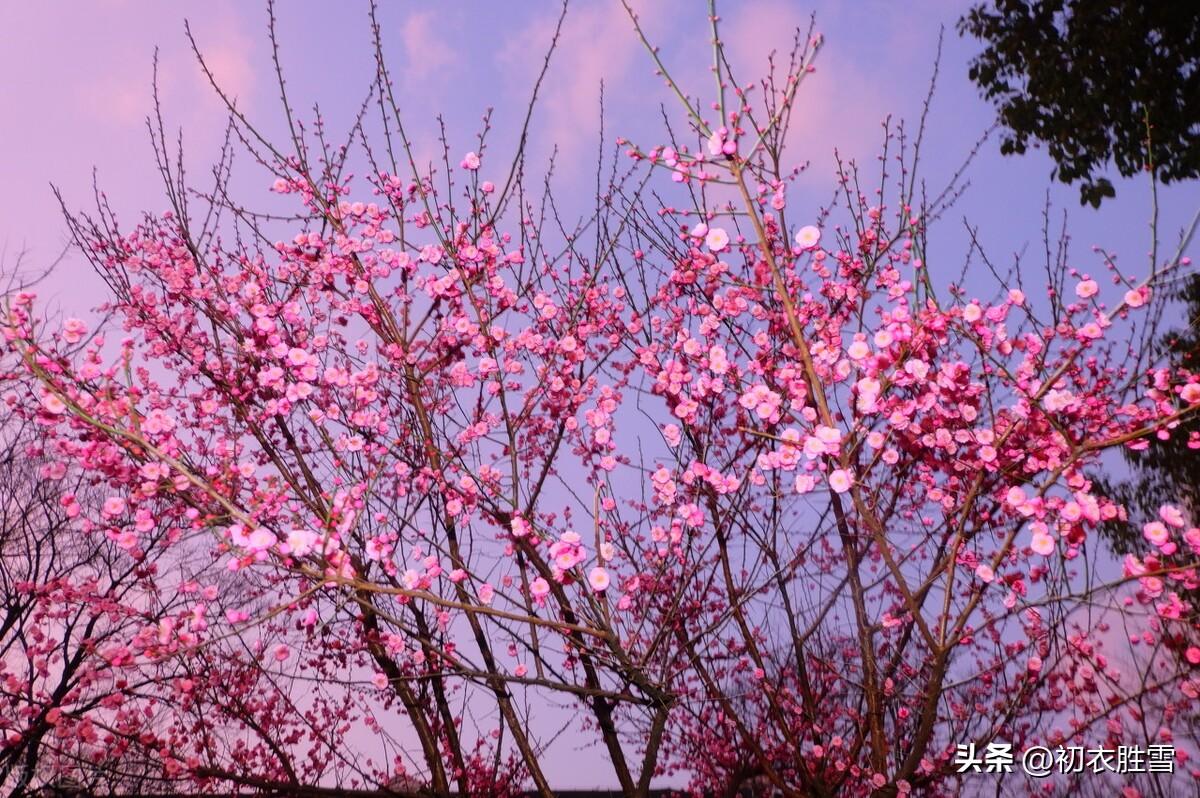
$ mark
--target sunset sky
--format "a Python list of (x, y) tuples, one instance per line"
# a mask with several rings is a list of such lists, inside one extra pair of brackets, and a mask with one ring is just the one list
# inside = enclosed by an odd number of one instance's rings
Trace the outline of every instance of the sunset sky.
[[(37, 271), (52, 262), (69, 240), (51, 184), (58, 186), (72, 210), (91, 208), (93, 171), (121, 220), (131, 226), (139, 212), (166, 209), (146, 129), (155, 47), (159, 50), (160, 91), (168, 129), (182, 129), (189, 173), (205, 185), (225, 127), (225, 109), (198, 67), (183, 30), (186, 18), (221, 86), (257, 126), (276, 136), (285, 129), (268, 46), (266, 3), (217, 0), (201, 2), (108, 1), (0, 4), (0, 186), (0, 237), (5, 267)], [(946, 0), (823, 2), (743, 0), (723, 4), (723, 35), (742, 81), (762, 75), (770, 50), (789, 46), (795, 26), (807, 27), (811, 14), (827, 43), (801, 92), (791, 142), (793, 158), (811, 162), (788, 206), (814, 215), (833, 193), (834, 148), (875, 171), (883, 118), (918, 120), (931, 77), (941, 28), (946, 39), (929, 125), (923, 170), (933, 194), (954, 174), (995, 115), (967, 78), (967, 63), (979, 44), (959, 38), (953, 26), (968, 4)], [(494, 106), (493, 160), (484, 162), (480, 177), (500, 181), (558, 13), (555, 2), (382, 2), (385, 45), (419, 158), (438, 151), (436, 115), (444, 114), (454, 156), (473, 149), (481, 114)], [(573, 5), (532, 125), (531, 154), (543, 162), (557, 144), (559, 194), (587, 201), (594, 189), (600, 82), (605, 82), (607, 140), (626, 136), (647, 147), (662, 143), (659, 104), (672, 102), (618, 0), (580, 0)], [(972, 186), (931, 234), (930, 265), (945, 275), (958, 275), (967, 248), (963, 219), (980, 228), (980, 240), (1004, 267), (1026, 247), (1031, 269), (1039, 264), (1043, 203), (1048, 189), (1057, 214), (1069, 211), (1073, 266), (1099, 276), (1104, 272), (1090, 246), (1103, 245), (1137, 274), (1149, 248), (1150, 191), (1148, 179), (1116, 180), (1118, 197), (1098, 211), (1079, 206), (1078, 189), (1050, 182), (1051, 162), (1039, 153), (1004, 158), (996, 138), (986, 143), (967, 176)], [(375, 66), (365, 2), (280, 2), (277, 14), (283, 68), (294, 105), (304, 115), (319, 102), (328, 127), (340, 137), (368, 90)], [(711, 91), (710, 44), (704, 4), (689, 0), (641, 1), (643, 23), (674, 74), (695, 95)], [(64, 315), (82, 316), (104, 300), (103, 285), (80, 255), (70, 251), (40, 292)], [(1194, 184), (1160, 190), (1160, 238), (1169, 245), (1200, 204), (1200, 189)], [(563, 786), (586, 786), (588, 770), (567, 759), (547, 772)], [(238, 186), (253, 193), (259, 174), (243, 158)], [(984, 275), (980, 292), (992, 293), (992, 277)]]
[[(279, 132), (282, 119), (266, 42), (266, 4), (225, 2), (168, 4), (137, 0), (110, 0), (94, 3), (4, 4), (0, 16), (4, 46), (0, 48), (0, 138), (7, 154), (0, 161), (0, 239), (8, 266), (25, 250), (25, 268), (42, 268), (62, 249), (67, 235), (49, 184), (59, 185), (72, 208), (90, 207), (92, 173), (126, 223), (139, 211), (165, 208), (146, 133), (154, 49), (160, 52), (160, 81), (167, 126), (183, 130), (188, 167), (197, 179), (205, 178), (224, 126), (224, 108), (201, 74), (184, 35), (185, 18), (223, 87), (263, 130)], [(724, 7), (724, 35), (743, 81), (763, 73), (769, 50), (788, 46), (794, 26), (806, 25), (811, 14), (828, 42), (799, 100), (792, 156), (813, 163), (801, 184), (814, 211), (832, 192), (833, 148), (872, 166), (885, 114), (916, 121), (927, 89), (940, 27), (946, 27), (942, 69), (930, 119), (925, 175), (931, 187), (941, 187), (993, 116), (966, 76), (966, 63), (978, 45), (953, 31), (965, 4), (948, 1), (821, 3), (749, 0)], [(559, 7), (552, 2), (443, 4), (383, 3), (384, 39), (417, 150), (434, 153), (437, 113), (446, 117), (454, 151), (472, 149), (481, 111), (494, 106), (496, 157), (513, 139)], [(533, 126), (532, 152), (543, 156), (558, 144), (560, 192), (593, 173), (599, 86), (606, 81), (607, 138), (624, 135), (648, 145), (659, 142), (659, 104), (670, 100), (618, 2), (575, 2)], [(1118, 199), (1097, 212), (1079, 206), (1075, 189), (1049, 183), (1050, 162), (1039, 154), (1003, 159), (989, 142), (969, 174), (972, 188), (931, 237), (935, 264), (956, 272), (964, 251), (962, 216), (978, 226), (992, 255), (1003, 262), (1027, 243), (1036, 252), (1046, 187), (1057, 207), (1068, 209), (1078, 268), (1094, 267), (1089, 245), (1101, 244), (1131, 260), (1148, 251), (1149, 189), (1145, 179), (1120, 182)], [(332, 130), (342, 130), (363, 97), (374, 70), (366, 4), (287, 2), (278, 9), (280, 41), (289, 91), (302, 112), (318, 101)], [(680, 81), (695, 92), (709, 89), (707, 24), (700, 3), (643, 3), (642, 20)], [(75, 314), (96, 303), (98, 282), (78, 256), (70, 253), (45, 290)], [(1162, 235), (1169, 240), (1200, 201), (1200, 191), (1190, 185), (1161, 193)]]

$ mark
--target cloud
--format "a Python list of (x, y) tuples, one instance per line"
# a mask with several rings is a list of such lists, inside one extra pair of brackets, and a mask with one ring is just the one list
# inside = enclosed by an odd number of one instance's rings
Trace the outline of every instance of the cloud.
[[(175, 5), (139, 2), (110, 2), (93, 4), (0, 4), (0, 27), (5, 30), (6, 47), (0, 48), (0, 138), (6, 145), (6, 158), (0, 158), (0, 180), (7, 188), (0, 202), (0, 245), (31, 246), (31, 265), (47, 264), (67, 239), (62, 216), (49, 184), (58, 184), (71, 208), (89, 204), (94, 166), (116, 210), (127, 218), (136, 208), (155, 208), (161, 195), (143, 121), (152, 110), (151, 78), (155, 45), (160, 46), (160, 87), (169, 126), (187, 130), (190, 157), (201, 161), (218, 148), (225, 118), (183, 38), (182, 16)], [(253, 51), (237, 6), (227, 2), (209, 3), (194, 25), (218, 78), (246, 104), (255, 94), (255, 73), (250, 61)], [(81, 297), (79, 304), (89, 304), (96, 295), (88, 270), (73, 253), (60, 269), (63, 278), (54, 280), (65, 294)]]
[[(239, 108), (246, 110), (252, 102), (256, 84), (255, 71), (248, 57), (248, 37), (231, 33), (212, 45), (204, 47), (201, 51), (206, 65), (213, 74), (216, 83), (228, 97), (236, 99)], [(192, 89), (207, 95), (209, 104), (221, 103), (199, 70), (199, 65), (193, 61), (191, 73), (197, 85)]]
[[(834, 39), (826, 43), (817, 58), (815, 71), (807, 75), (798, 90), (785, 145), (792, 158), (799, 162), (809, 161), (816, 180), (833, 184), (835, 147), (843, 159), (856, 158), (860, 162), (875, 155), (882, 144), (882, 119), (894, 109), (896, 97), (887, 90), (878, 78), (868, 73), (847, 43)], [(722, 37), (739, 81), (745, 83), (750, 76), (757, 80), (767, 74), (769, 53), (776, 52), (776, 65), (786, 69), (796, 29), (806, 34), (811, 19), (795, 5), (777, 0), (742, 5), (736, 13), (725, 15)], [(823, 17), (817, 17), (816, 32), (822, 33)]]
[(410, 13), (401, 26), (400, 33), (405, 67), (404, 78), (406, 85), (423, 85), (436, 78), (445, 77), (449, 67), (454, 63), (454, 51), (444, 33), (436, 23), (439, 18), (444, 20), (445, 14), (435, 15), (434, 10)]
[[(110, 3), (101, 10), (78, 10), (51, 16), (33, 16), (19, 23), (45, 36), (52, 29), (56, 38), (72, 41), (71, 59), (52, 66), (43, 60), (43, 86), (53, 84), (73, 100), (65, 110), (88, 117), (92, 123), (116, 129), (139, 126), (152, 109), (151, 81), (154, 52), (158, 48), (160, 96), (169, 109), (179, 112), (187, 126), (212, 126), (213, 112), (222, 106), (183, 37), (182, 18), (133, 3)], [(254, 48), (234, 9), (216, 4), (194, 26), (203, 56), (221, 88), (244, 108), (250, 103), (256, 83), (255, 71), (249, 57)], [(32, 53), (22, 53), (19, 47), (15, 57), (42, 60)], [(42, 36), (35, 35), (29, 45), (31, 50)], [(102, 38), (92, 34), (96, 30), (107, 31)], [(37, 97), (27, 97), (26, 101), (36, 105)]]
[[(664, 134), (658, 123), (658, 104), (663, 101), (672, 120), (679, 121), (682, 111), (654, 73), (654, 67), (621, 4), (615, 2), (572, 6), (540, 102), (534, 139), (542, 145), (558, 144), (560, 171), (579, 167), (594, 154), (599, 117), (599, 86), (603, 79), (608, 116), (623, 124), (611, 134), (653, 136), (644, 145), (660, 144)], [(879, 80), (875, 64), (863, 59), (846, 36), (822, 50), (815, 73), (809, 74), (801, 88), (786, 144), (796, 162), (812, 161), (812, 172), (821, 185), (833, 185), (835, 146), (844, 158), (873, 159), (882, 144), (881, 122), (889, 112), (905, 109), (907, 98)], [(796, 29), (808, 31), (809, 12), (785, 0), (749, 0), (725, 7), (720, 32), (739, 82), (757, 84), (766, 74), (772, 50), (785, 66)], [(711, 50), (707, 20), (689, 4), (668, 1), (639, 4), (639, 19), (651, 42), (663, 44), (661, 55), (683, 89), (706, 104), (715, 98), (710, 76)], [(542, 12), (520, 37), (514, 37), (498, 58), (523, 102), (541, 64), (540, 57), (553, 32), (554, 15)], [(861, 24), (855, 12), (833, 8), (818, 16), (818, 31), (826, 20), (834, 29), (850, 33)], [(890, 39), (879, 46), (899, 45), (911, 35), (905, 26), (888, 19)]]
[[(535, 137), (543, 145), (558, 145), (559, 163), (569, 171), (576, 160), (595, 152), (600, 116), (600, 87), (603, 80), (609, 117), (615, 116), (613, 109), (643, 98), (641, 88), (650, 72), (651, 64), (634, 32), (632, 23), (619, 2), (572, 6), (568, 13), (561, 37), (539, 99), (538, 126)], [(542, 64), (542, 57), (552, 38), (557, 15), (545, 13), (527, 28), (523, 35), (513, 38), (500, 54), (499, 60), (508, 73), (510, 83), (520, 83), (511, 93), (525, 101)], [(672, 3), (643, 4), (639, 12), (642, 24), (651, 27), (668, 13)], [(644, 67), (644, 72), (635, 71), (636, 66)]]

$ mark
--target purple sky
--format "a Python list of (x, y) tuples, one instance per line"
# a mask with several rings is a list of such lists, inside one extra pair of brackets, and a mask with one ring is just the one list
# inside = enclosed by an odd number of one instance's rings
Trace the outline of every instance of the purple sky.
[[(186, 15), (216, 76), (249, 116), (269, 132), (280, 131), (280, 110), (267, 48), (265, 4), (250, 2), (160, 3), (149, 0), (105, 0), (88, 3), (7, 3), (0, 6), (0, 144), (0, 240), (9, 268), (24, 249), (26, 269), (38, 269), (52, 260), (66, 243), (66, 231), (49, 183), (59, 185), (72, 208), (90, 207), (93, 166), (117, 213), (130, 225), (137, 211), (165, 209), (146, 133), (153, 51), (159, 46), (161, 91), (169, 128), (183, 127), (191, 174), (202, 177), (219, 147), (225, 112), (195, 63), (182, 30)], [(797, 3), (783, 0), (743, 0), (725, 3), (724, 35), (742, 81), (762, 74), (769, 49), (789, 45), (792, 29), (814, 12), (827, 44), (799, 98), (791, 155), (813, 162), (788, 206), (815, 210), (832, 195), (832, 148), (872, 166), (886, 114), (917, 120), (928, 87), (940, 24), (947, 28), (939, 88), (931, 114), (925, 173), (931, 187), (941, 187), (989, 123), (993, 113), (966, 78), (966, 63), (978, 45), (959, 39), (952, 26), (967, 4), (938, 0)], [(435, 151), (435, 114), (444, 112), (456, 155), (473, 148), (479, 116), (494, 105), (497, 151), (512, 140), (557, 14), (557, 3), (539, 2), (383, 3), (386, 45), (418, 154)], [(587, 197), (594, 178), (598, 84), (607, 81), (607, 137), (626, 135), (649, 147), (658, 143), (658, 103), (674, 101), (662, 87), (617, 0), (575, 2), (533, 126), (532, 152), (545, 156), (553, 142), (560, 146), (559, 188), (566, 194), (576, 179)], [(1148, 246), (1149, 189), (1147, 180), (1117, 181), (1118, 197), (1099, 211), (1079, 207), (1077, 189), (1049, 183), (1050, 162), (1039, 154), (1003, 159), (991, 142), (970, 171), (972, 188), (931, 237), (930, 265), (943, 274), (957, 274), (965, 249), (962, 216), (977, 224), (992, 257), (1006, 265), (1022, 246), (1039, 251), (1042, 205), (1047, 186), (1056, 205), (1070, 212), (1075, 267), (1102, 273), (1089, 245), (1098, 244), (1123, 255), (1126, 266), (1140, 265)], [(295, 105), (303, 111), (319, 101), (331, 130), (340, 131), (361, 102), (374, 70), (365, 3), (281, 2), (279, 24), (284, 66)], [(695, 0), (644, 1), (643, 22), (679, 80), (694, 92), (709, 91), (708, 36), (703, 6)], [(43, 290), (65, 314), (81, 315), (104, 299), (100, 281), (78, 254), (70, 253)], [(1169, 241), (1200, 204), (1200, 190), (1194, 184), (1160, 191), (1162, 239)], [(569, 758), (551, 772), (567, 785), (582, 772)], [(978, 286), (981, 294), (993, 293), (990, 275)]]
[[(265, 40), (266, 5), (252, 2), (156, 3), (149, 0), (106, 0), (93, 3), (7, 3), (0, 10), (4, 44), (0, 49), (0, 138), (6, 154), (0, 161), (0, 238), (9, 264), (25, 249), (28, 268), (47, 264), (65, 243), (65, 229), (48, 184), (56, 183), (74, 207), (89, 206), (93, 166), (114, 206), (128, 223), (136, 210), (164, 208), (143, 121), (150, 108), (151, 60), (157, 45), (167, 126), (182, 127), (192, 175), (204, 175), (223, 131), (223, 109), (194, 62), (182, 30), (187, 16), (214, 71), (251, 117), (268, 130), (278, 130), (279, 108)], [(939, 187), (993, 115), (967, 79), (965, 65), (976, 44), (958, 39), (952, 25), (966, 4), (944, 0), (804, 4), (779, 0), (742, 0), (725, 8), (724, 35), (743, 80), (762, 72), (768, 50), (788, 44), (791, 29), (814, 13), (828, 43), (800, 96), (792, 155), (813, 162), (802, 183), (813, 210), (830, 196), (833, 147), (869, 162), (879, 142), (879, 121), (887, 114), (916, 119), (928, 82), (940, 24), (948, 26), (941, 78), (931, 118), (926, 177)], [(508, 141), (519, 120), (558, 8), (554, 2), (454, 4), (449, 10), (432, 3), (384, 4), (385, 39), (413, 136), (420, 151), (432, 152), (435, 113), (445, 113), (456, 151), (470, 149), (482, 109), (495, 106), (496, 143)], [(601, 77), (607, 82), (609, 136), (628, 135), (645, 144), (657, 143), (657, 105), (671, 99), (651, 75), (649, 62), (616, 0), (575, 3), (534, 127), (533, 152), (546, 153), (552, 141), (560, 146), (560, 186), (591, 174), (596, 137), (596, 96)], [(362, 98), (373, 69), (365, 3), (327, 4), (306, 0), (280, 4), (279, 24), (289, 88), (302, 111), (319, 101), (332, 128), (339, 129)], [(955, 272), (964, 249), (960, 217), (968, 215), (997, 259), (1037, 240), (1050, 163), (1040, 155), (1003, 159), (990, 144), (970, 172), (973, 187), (933, 239), (931, 262)], [(1132, 260), (1147, 252), (1148, 181), (1120, 182), (1119, 198), (1098, 212), (1079, 207), (1074, 188), (1053, 185), (1052, 197), (1070, 212), (1077, 266), (1093, 268), (1088, 245), (1100, 243)], [(697, 2), (642, 3), (644, 23), (684, 86), (708, 89), (706, 22)], [(64, 309), (78, 314), (97, 300), (98, 281), (77, 255), (69, 255), (48, 288)], [(1163, 192), (1163, 233), (1169, 238), (1200, 201), (1200, 190), (1187, 186)]]

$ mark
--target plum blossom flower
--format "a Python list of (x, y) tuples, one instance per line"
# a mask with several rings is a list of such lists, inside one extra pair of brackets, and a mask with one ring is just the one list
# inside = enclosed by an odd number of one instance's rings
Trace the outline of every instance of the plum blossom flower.
[(304, 349), (297, 347), (293, 347), (288, 350), (287, 358), (288, 362), (295, 367), (301, 367), (308, 363), (309, 359), (309, 355)]
[(704, 521), (704, 514), (697, 504), (693, 503), (688, 503), (679, 507), (678, 514), (681, 519), (687, 524), (692, 527), (699, 527), (703, 525)]
[(1193, 552), (1200, 554), (1200, 528), (1194, 527), (1190, 527), (1183, 535), (1185, 541), (1186, 541)]
[(976, 567), (975, 572), (976, 576), (984, 583), (991, 583), (995, 576), (993, 569), (986, 564), (981, 563)]
[(302, 557), (312, 551), (315, 537), (309, 530), (300, 528), (294, 528), (288, 532), (285, 538), (285, 543), (288, 549), (288, 552), (298, 557)]
[(1183, 615), (1186, 610), (1182, 602), (1177, 593), (1171, 592), (1167, 597), (1165, 601), (1157, 603), (1155, 608), (1160, 617), (1173, 620), (1177, 620)]
[(365, 552), (368, 559), (374, 561), (379, 561), (387, 556), (390, 547), (386, 541), (380, 537), (372, 537), (366, 541)]
[(709, 368), (714, 374), (721, 375), (725, 374), (729, 368), (729, 364), (725, 348), (715, 345), (710, 348), (708, 355), (709, 359)]
[(485, 582), (477, 589), (477, 595), (480, 603), (484, 605), (490, 605), (493, 599), (495, 594), (494, 587), (489, 583)]
[(651, 480), (653, 484), (656, 495), (661, 502), (666, 503), (671, 503), (674, 499), (676, 487), (671, 477), (670, 471), (666, 468), (660, 466), (651, 476)]
[(860, 412), (867, 413), (876, 411), (878, 408), (877, 404), (882, 385), (879, 380), (873, 377), (864, 377), (855, 384), (857, 395), (856, 403)]
[(904, 369), (906, 373), (918, 380), (924, 380), (928, 375), (930, 368), (925, 361), (917, 359), (909, 359), (904, 365)]
[(716, 157), (722, 155), (733, 155), (736, 151), (736, 140), (729, 136), (730, 131), (725, 127), (720, 127), (713, 131), (707, 141), (707, 148), (710, 155)]
[(1070, 391), (1054, 389), (1047, 392), (1043, 400), (1043, 404), (1047, 410), (1054, 411), (1062, 410), (1070, 407), (1074, 405), (1076, 401), (1075, 397)]
[(1040, 530), (1033, 533), (1030, 544), (1030, 548), (1036, 553), (1043, 556), (1048, 556), (1054, 552), (1056, 546), (1054, 538), (1046, 531)]
[(248, 548), (253, 551), (264, 551), (275, 545), (277, 541), (275, 535), (268, 530), (262, 527), (258, 527), (248, 536)]
[(830, 487), (835, 493), (842, 494), (848, 491), (854, 483), (854, 478), (852, 472), (847, 469), (835, 469), (830, 474), (828, 479)]
[(69, 344), (74, 344), (79, 342), (86, 334), (88, 330), (86, 323), (77, 318), (69, 318), (64, 321), (61, 335), (63, 340)]
[(1097, 294), (1099, 289), (1097, 282), (1092, 279), (1086, 279), (1078, 284), (1075, 290), (1078, 297), (1086, 299), (1091, 297)]
[(816, 227), (811, 225), (807, 225), (800, 228), (795, 235), (795, 242), (801, 250), (810, 250), (814, 248), (818, 245), (821, 235), (820, 230)]
[(470, 151), (464, 156), (460, 166), (464, 169), (472, 171), (478, 170), (480, 163), (480, 159), (477, 153)]
[(603, 567), (597, 566), (590, 570), (588, 576), (588, 582), (594, 592), (604, 592), (610, 584), (610, 578), (607, 572)]
[(840, 447), (843, 437), (841, 430), (835, 427), (820, 425), (814, 429), (814, 436), (821, 441), (826, 447), (826, 451), (831, 454), (836, 454)]
[(1157, 521), (1153, 521), (1143, 525), (1143, 534), (1146, 540), (1157, 547), (1163, 546), (1169, 539), (1169, 531), (1164, 523)]
[(1177, 506), (1169, 505), (1162, 505), (1159, 510), (1159, 517), (1167, 524), (1174, 527), (1181, 528), (1186, 525), (1184, 516)]
[(539, 602), (543, 601), (550, 591), (550, 586), (546, 579), (539, 576), (530, 583), (529, 589), (530, 593), (534, 600)]
[(1145, 304), (1148, 291), (1145, 287), (1140, 289), (1132, 289), (1126, 292), (1124, 296), (1124, 301), (1127, 306), (1131, 308), (1138, 308)]
[(152, 434), (157, 434), (161, 432), (169, 432), (175, 428), (176, 424), (175, 420), (168, 414), (159, 409), (153, 409), (145, 418), (142, 424), (142, 430), (147, 433)]
[[(580, 544), (581, 538), (576, 532), (569, 530), (560, 535), (562, 536), (549, 547), (549, 555), (553, 560), (558, 571), (564, 573), (572, 569), (586, 558), (586, 551)], [(562, 578), (560, 573), (556, 578)]]
[(842, 436), (841, 431), (836, 428), (818, 425), (815, 429), (813, 434), (805, 439), (803, 449), (805, 456), (811, 460), (823, 455), (837, 455), (840, 451)]
[(713, 252), (720, 252), (726, 249), (730, 240), (729, 234), (722, 228), (716, 227), (710, 229), (706, 235), (705, 242), (708, 248)]
[(42, 406), (45, 411), (53, 415), (59, 415), (65, 412), (66, 408), (66, 404), (56, 395), (52, 393), (46, 393), (42, 398)]
[(781, 397), (765, 385), (760, 383), (754, 386), (740, 397), (739, 404), (747, 410), (754, 410), (761, 419), (770, 420), (776, 415), (781, 401)]

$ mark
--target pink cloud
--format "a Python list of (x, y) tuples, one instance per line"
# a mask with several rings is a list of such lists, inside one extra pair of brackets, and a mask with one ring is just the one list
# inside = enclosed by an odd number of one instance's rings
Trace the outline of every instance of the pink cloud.
[[(180, 11), (174, 6), (136, 2), (109, 2), (95, 5), (5, 4), (0, 9), (0, 26), (5, 30), (7, 46), (0, 48), (0, 94), (5, 106), (0, 114), (0, 140), (5, 141), (7, 157), (0, 159), (0, 181), (10, 188), (0, 200), (0, 244), (31, 247), (29, 267), (45, 266), (67, 240), (63, 219), (48, 184), (59, 185), (72, 208), (90, 204), (93, 166), (118, 212), (158, 205), (158, 180), (150, 153), (144, 121), (152, 109), (151, 79), (155, 45), (160, 47), (160, 87), (168, 127), (187, 130), (189, 153), (200, 161), (217, 150), (225, 117), (185, 42)], [(246, 104), (254, 93), (255, 73), (250, 60), (252, 50), (238, 6), (217, 1), (207, 6), (193, 25), (217, 75)], [(85, 297), (80, 304), (89, 304), (96, 298), (90, 270), (72, 253), (53, 282), (63, 293)]]
[[(569, 168), (575, 159), (595, 152), (599, 120), (600, 84), (604, 80), (609, 116), (622, 97), (642, 99), (639, 84), (644, 84), (652, 68), (650, 59), (635, 34), (630, 20), (620, 2), (571, 7), (541, 95), (537, 136), (541, 144), (558, 144), (560, 163)], [(544, 14), (520, 36), (512, 39), (501, 53), (500, 59), (521, 89), (512, 89), (525, 100), (541, 67), (541, 56), (551, 41), (557, 14)], [(642, 24), (652, 28), (669, 13), (671, 3), (637, 4)]]
[[(889, 111), (896, 111), (895, 98), (865, 71), (849, 47), (834, 41), (826, 44), (817, 57), (815, 71), (807, 76), (798, 90), (795, 109), (791, 118), (786, 144), (793, 160), (810, 162), (810, 172), (817, 182), (831, 185), (835, 167), (834, 153), (835, 147), (844, 160), (855, 158), (861, 163), (875, 155), (882, 144), (882, 121)], [(786, 68), (796, 29), (806, 32), (810, 22), (807, 13), (794, 5), (780, 0), (767, 0), (739, 7), (739, 11), (724, 16), (722, 36), (739, 81), (758, 80), (768, 72), (768, 54), (775, 50), (777, 67)], [(822, 31), (822, 18), (818, 16), (816, 32)]]
[(446, 32), (440, 30), (437, 24), (440, 15), (443, 20), (446, 15), (427, 10), (408, 14), (401, 27), (400, 36), (403, 47), (404, 69), (403, 78), (407, 86), (422, 85), (435, 78), (444, 77), (447, 69), (454, 61), (454, 49), (449, 43)]
[[(210, 46), (203, 47), (202, 54), (217, 83), (228, 96), (237, 100), (239, 108), (246, 109), (252, 100), (256, 83), (255, 71), (248, 57), (248, 37), (240, 33), (232, 33)], [(207, 95), (209, 105), (219, 104), (219, 100), (207, 82), (198, 72), (198, 66), (193, 60), (190, 72), (192, 80), (198, 85), (191, 89)]]

